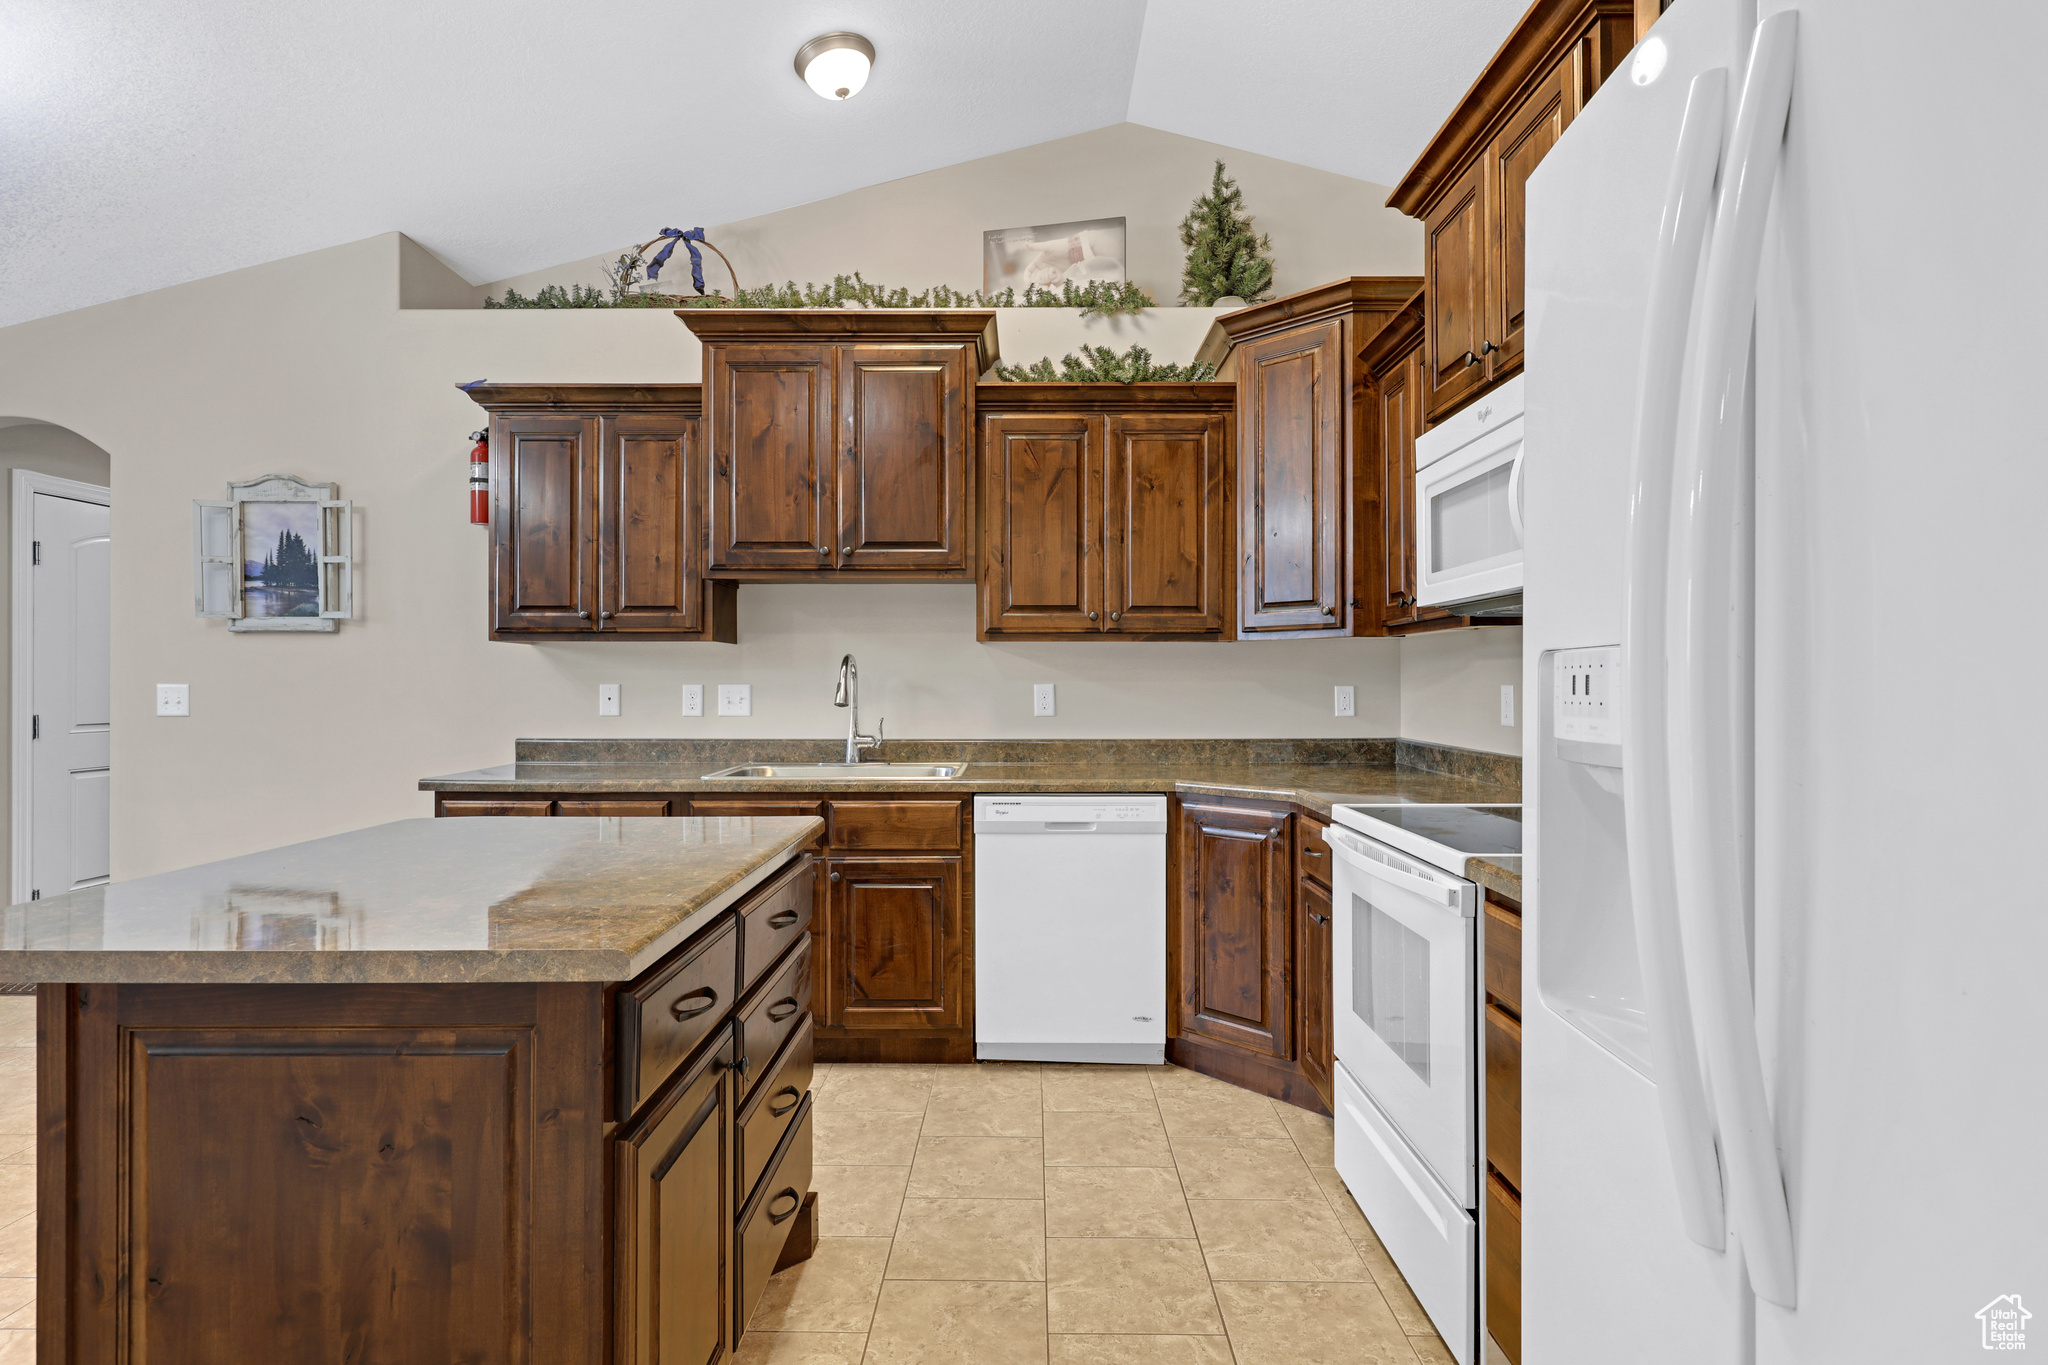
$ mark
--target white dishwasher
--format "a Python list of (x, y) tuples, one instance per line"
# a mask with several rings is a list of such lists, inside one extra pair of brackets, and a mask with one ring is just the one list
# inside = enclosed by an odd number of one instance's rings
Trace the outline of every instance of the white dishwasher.
[(1166, 797), (1159, 795), (979, 795), (974, 803), (976, 1013), (976, 1053), (980, 1059), (1149, 1064), (1164, 1061), (1166, 998)]

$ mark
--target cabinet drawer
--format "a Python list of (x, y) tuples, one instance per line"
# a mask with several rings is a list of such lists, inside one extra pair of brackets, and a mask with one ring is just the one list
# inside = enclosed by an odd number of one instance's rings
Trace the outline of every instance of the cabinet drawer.
[(619, 992), (618, 1101), (620, 1119), (639, 1107), (726, 1015), (738, 993), (738, 935), (736, 922), (728, 917), (708, 934), (685, 945), (677, 956)]
[(1326, 834), (1327, 826), (1305, 815), (1297, 817), (1298, 836), (1301, 874), (1327, 887), (1331, 885), (1332, 869), (1332, 857)]
[(514, 799), (456, 798), (441, 801), (439, 816), (544, 817), (551, 814), (552, 801), (545, 799)]
[(791, 945), (808, 933), (814, 915), (817, 862), (807, 855), (757, 895), (741, 912), (741, 991), (751, 988)]
[(796, 1114), (791, 1130), (750, 1205), (741, 1213), (738, 1231), (736, 1257), (738, 1268), (738, 1327), (744, 1331), (789, 1236), (794, 1218), (811, 1188), (813, 1174), (812, 1103), (807, 1097)]
[(1498, 904), (1489, 896), (1484, 907), (1484, 983), (1486, 992), (1517, 1017), (1521, 1012), (1521, 922), (1519, 917)]
[(820, 799), (760, 798), (716, 796), (691, 798), (689, 805), (690, 814), (701, 817), (737, 817), (824, 816), (824, 804)]
[(1519, 1362), (1521, 1355), (1521, 1280), (1520, 1273), (1521, 1223), (1519, 1198), (1490, 1171), (1487, 1183), (1488, 1217), (1485, 1252), (1487, 1266), (1486, 1317), (1487, 1330), (1510, 1362)]
[(1485, 1010), (1486, 1158), (1513, 1187), (1520, 1189), (1521, 1119), (1521, 1040), (1519, 1022), (1490, 1001)]
[(740, 1111), (736, 1123), (737, 1204), (744, 1206), (808, 1093), (812, 1079), (814, 1053), (812, 1020), (806, 1016), (775, 1062), (766, 1081)]
[(959, 801), (848, 802), (833, 801), (829, 803), (828, 841), (834, 850), (957, 850), (961, 846)]
[(669, 813), (669, 802), (665, 799), (601, 799), (579, 800), (564, 799), (557, 802), (557, 815), (565, 817), (666, 817)]
[(808, 934), (782, 966), (744, 999), (736, 1015), (744, 1093), (759, 1087), (781, 1045), (806, 1019), (811, 996), (812, 948)]

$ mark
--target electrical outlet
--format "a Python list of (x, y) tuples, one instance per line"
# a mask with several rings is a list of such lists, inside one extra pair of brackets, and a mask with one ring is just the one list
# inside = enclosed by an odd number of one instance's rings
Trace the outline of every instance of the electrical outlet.
[(722, 716), (749, 716), (751, 712), (751, 687), (747, 684), (720, 684), (717, 690), (718, 714)]
[(682, 715), (686, 717), (701, 717), (704, 713), (704, 693), (702, 684), (684, 684), (682, 688)]
[(189, 716), (189, 684), (168, 684), (158, 683), (156, 687), (156, 715), (161, 716)]
[(1515, 707), (1515, 687), (1512, 683), (1500, 687), (1501, 726), (1512, 727), (1516, 724)]
[(1559, 650), (1553, 657), (1553, 729), (1556, 739), (1572, 742), (1619, 745), (1622, 741), (1619, 691), (1621, 680), (1621, 654), (1619, 646)]
[(615, 683), (599, 684), (598, 693), (598, 714), (602, 716), (620, 716), (620, 685)]
[(1050, 717), (1056, 715), (1055, 685), (1050, 683), (1034, 684), (1033, 693), (1033, 716), (1038, 717)]
[(1336, 685), (1334, 689), (1334, 715), (1338, 717), (1355, 717), (1355, 688), (1351, 685)]

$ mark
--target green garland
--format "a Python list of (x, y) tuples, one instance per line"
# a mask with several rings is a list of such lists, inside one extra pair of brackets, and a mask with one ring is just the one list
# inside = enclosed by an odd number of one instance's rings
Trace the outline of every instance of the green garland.
[(637, 253), (628, 253), (606, 271), (611, 280), (610, 292), (583, 285), (546, 285), (531, 297), (508, 288), (503, 299), (487, 298), (485, 308), (765, 308), (784, 309), (856, 307), (886, 309), (1054, 307), (1080, 309), (1084, 316), (1111, 316), (1134, 313), (1155, 305), (1153, 299), (1137, 285), (1096, 282), (1080, 288), (1068, 281), (1056, 289), (1028, 285), (1020, 298), (1014, 288), (991, 294), (939, 285), (914, 294), (906, 288), (890, 289), (866, 282), (860, 273), (836, 276), (830, 285), (788, 283), (741, 290), (729, 298), (717, 292), (709, 295), (654, 295), (636, 292), (640, 261)]
[(1148, 349), (1138, 344), (1121, 354), (1109, 347), (1097, 347), (1083, 343), (1080, 357), (1070, 353), (1061, 358), (1057, 371), (1050, 357), (1042, 358), (1028, 366), (1011, 365), (998, 361), (994, 369), (998, 378), (1007, 382), (1127, 383), (1146, 382), (1200, 382), (1214, 379), (1215, 367), (1207, 361), (1196, 361), (1186, 365), (1154, 363)]

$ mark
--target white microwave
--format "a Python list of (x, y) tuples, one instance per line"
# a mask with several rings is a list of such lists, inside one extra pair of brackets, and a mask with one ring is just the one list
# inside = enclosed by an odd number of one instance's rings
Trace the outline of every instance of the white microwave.
[(1521, 490), (1524, 448), (1523, 421), (1523, 376), (1518, 375), (1421, 435), (1416, 443), (1417, 604), (1453, 609), (1463, 615), (1520, 615), (1522, 605), (1523, 561)]

